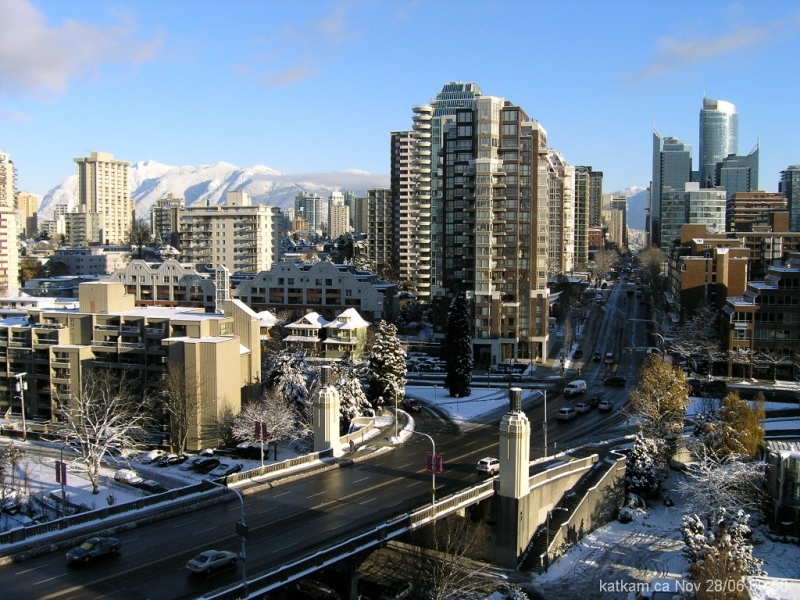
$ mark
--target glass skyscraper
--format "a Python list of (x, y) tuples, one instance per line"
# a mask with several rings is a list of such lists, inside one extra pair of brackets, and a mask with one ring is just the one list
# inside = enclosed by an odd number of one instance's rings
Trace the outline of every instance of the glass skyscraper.
[(660, 246), (661, 240), (660, 236), (661, 228), (662, 214), (661, 205), (663, 193), (666, 187), (673, 191), (683, 190), (686, 183), (692, 180), (692, 147), (675, 137), (664, 137), (654, 128), (653, 135), (653, 164), (648, 221), (648, 232), (651, 244)]
[(699, 180), (701, 187), (710, 188), (720, 185), (716, 178), (716, 165), (721, 162), (729, 155), (738, 153), (738, 114), (734, 105), (726, 101), (703, 98), (703, 107), (700, 112), (699, 141)]

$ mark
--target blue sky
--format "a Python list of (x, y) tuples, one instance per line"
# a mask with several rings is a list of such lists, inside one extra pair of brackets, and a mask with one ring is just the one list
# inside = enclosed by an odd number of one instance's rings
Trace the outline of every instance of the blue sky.
[(548, 130), (548, 141), (572, 164), (590, 165), (604, 172), (606, 193), (632, 185), (647, 186), (651, 177), (651, 127), (692, 144), (696, 163), (699, 112), (703, 96), (734, 102), (740, 115), (740, 153), (747, 153), (761, 141), (760, 188), (776, 192), (780, 170), (800, 162), (800, 60), (800, 2), (644, 1), (433, 0), (429, 1), (201, 0), (0, 0), (0, 151), (9, 152), (18, 169), (18, 187), (41, 195), (75, 172), (74, 158), (100, 150), (132, 162), (151, 159), (170, 165), (206, 164), (223, 161), (242, 167), (263, 164), (288, 174), (356, 169), (389, 174), (389, 132), (411, 128), (411, 106), (429, 102), (447, 81), (475, 81), (486, 94), (501, 96), (523, 107)]

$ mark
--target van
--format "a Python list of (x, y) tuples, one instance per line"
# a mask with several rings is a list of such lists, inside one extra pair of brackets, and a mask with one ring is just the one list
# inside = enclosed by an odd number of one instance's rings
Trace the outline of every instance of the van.
[(587, 389), (587, 383), (583, 380), (575, 380), (569, 383), (568, 383), (564, 390), (565, 397), (569, 397), (579, 395), (585, 393)]

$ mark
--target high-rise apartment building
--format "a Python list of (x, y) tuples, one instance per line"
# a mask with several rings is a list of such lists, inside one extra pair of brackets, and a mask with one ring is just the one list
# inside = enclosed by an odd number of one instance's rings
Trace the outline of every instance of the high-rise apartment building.
[(701, 189), (699, 182), (687, 182), (683, 190), (675, 190), (665, 189), (662, 196), (662, 210), (661, 237), (662, 247), (668, 248), (676, 241), (681, 241), (681, 229), (684, 224), (702, 224), (714, 231), (725, 232), (726, 198), (726, 192), (723, 188), (709, 189)]
[(26, 239), (34, 236), (37, 231), (38, 196), (37, 195), (22, 191), (17, 194), (17, 211), (18, 221), (20, 225), (20, 232)]
[(294, 200), (294, 209), (295, 217), (304, 218), (309, 224), (309, 229), (312, 234), (321, 235), (323, 234), (324, 221), (322, 199), (317, 193), (299, 192)]
[(548, 168), (549, 204), (548, 209), (548, 269), (549, 275), (570, 273), (574, 270), (575, 256), (575, 226), (576, 212), (574, 191), (575, 187), (575, 167), (569, 164), (558, 151), (550, 149), (547, 156)]
[(232, 272), (257, 273), (268, 269), (280, 259), (281, 243), (284, 233), (284, 218), (279, 208), (265, 205), (253, 205), (246, 191), (227, 192), (226, 205), (212, 206), (194, 204), (180, 209), (180, 229), (179, 233), (181, 257), (182, 261), (218, 267), (223, 266)]
[(457, 109), (454, 120), (444, 125), (439, 187), (441, 191), (443, 235), (443, 284), (448, 298), (464, 290), (473, 301), (473, 352), (476, 365), (487, 367), (501, 361), (521, 359), (535, 361), (546, 355), (549, 294), (547, 286), (549, 199), (547, 134), (541, 124), (529, 118), (523, 109), (498, 97), (480, 96), (473, 99), (472, 106)]
[(394, 206), (391, 188), (376, 188), (368, 190), (368, 196), (359, 202), (359, 213), (358, 218), (359, 230), (366, 235), (367, 245), (367, 257), (379, 275), (387, 272), (391, 273), (393, 268), (393, 226)]
[(600, 226), (601, 222), (602, 198), (603, 194), (603, 172), (590, 169), (590, 194), (589, 217), (589, 227), (596, 227)]
[(180, 216), (182, 211), (185, 207), (185, 199), (182, 197), (175, 197), (171, 192), (168, 195), (157, 200), (152, 206), (150, 212), (151, 230), (153, 238), (157, 243), (168, 244), (176, 248), (180, 245), (179, 233), (180, 227)]
[(575, 216), (574, 222), (575, 240), (574, 260), (576, 269), (583, 270), (589, 260), (588, 249), (589, 251), (588, 237), (591, 207), (591, 167), (585, 166), (575, 166), (574, 192)]
[(752, 231), (754, 226), (769, 224), (773, 212), (778, 211), (786, 211), (788, 206), (787, 200), (781, 193), (760, 191), (748, 192), (739, 192), (732, 195), (726, 190), (728, 195), (726, 205), (726, 232)]
[(717, 164), (730, 155), (738, 154), (738, 114), (734, 105), (727, 101), (704, 98), (699, 120), (699, 181), (702, 188), (713, 188), (721, 185), (716, 176)]
[(16, 171), (8, 153), (0, 153), (0, 295), (18, 290), (19, 286), (18, 281), (19, 268), (18, 247), (19, 225), (16, 208)]
[(654, 128), (653, 133), (653, 158), (652, 176), (649, 199), (650, 203), (649, 207), (647, 228), (650, 244), (658, 246), (661, 244), (661, 209), (662, 197), (666, 187), (673, 191), (683, 190), (686, 183), (692, 181), (692, 155), (691, 146), (674, 137), (664, 137)]
[[(427, 300), (430, 294), (430, 245), (431, 241), (430, 230), (430, 173), (423, 173), (422, 177), (427, 180), (427, 186), (421, 185), (419, 163), (415, 164), (418, 137), (416, 131), (400, 131), (391, 133), (391, 148), (390, 157), (391, 167), (390, 184), (393, 203), (393, 226), (386, 232), (391, 238), (390, 243), (393, 250), (391, 262), (391, 271), (404, 286), (414, 290)], [(419, 125), (424, 137), (428, 138), (427, 151), (429, 164), (430, 158), (429, 131), (424, 130), (424, 124), (430, 120), (430, 115), (427, 110), (415, 115), (415, 125)], [(423, 231), (426, 236), (427, 264), (423, 265), (420, 257)], [(425, 215), (420, 214), (424, 205)]]
[(350, 223), (350, 209), (345, 203), (345, 197), (343, 193), (339, 192), (334, 192), (329, 195), (328, 212), (328, 219), (329, 237), (334, 240), (351, 230)]
[(790, 230), (794, 232), (800, 232), (800, 165), (793, 165), (781, 172), (781, 178), (779, 182), (779, 191), (787, 198), (790, 215)]
[(122, 244), (127, 242), (134, 220), (135, 202), (130, 196), (128, 186), (128, 177), (130, 162), (115, 160), (111, 153), (93, 152), (90, 157), (74, 159), (78, 168), (78, 190), (77, 207), (83, 207), (83, 213), (98, 213), (100, 226), (99, 239), (86, 239), (85, 242), (97, 242), (105, 244)]
[(615, 244), (618, 249), (623, 250), (627, 249), (628, 245), (627, 224), (627, 197), (623, 195), (611, 194), (605, 194), (603, 197), (603, 222), (607, 225), (608, 233), (608, 240)]
[(747, 156), (729, 155), (716, 165), (715, 179), (720, 187), (725, 188), (729, 200), (735, 194), (742, 192), (749, 192), (758, 190), (759, 156), (759, 149), (757, 145)]

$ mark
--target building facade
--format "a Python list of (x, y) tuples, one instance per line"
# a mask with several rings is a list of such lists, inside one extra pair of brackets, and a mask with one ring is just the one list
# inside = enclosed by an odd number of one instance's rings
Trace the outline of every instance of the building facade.
[(781, 178), (779, 182), (779, 191), (787, 198), (790, 214), (790, 227), (792, 232), (800, 232), (800, 165), (793, 165), (781, 172)]
[(474, 363), (480, 367), (518, 359), (537, 361), (547, 354), (549, 292), (547, 288), (549, 197), (547, 133), (538, 121), (530, 119), (521, 108), (499, 97), (479, 96), (470, 108), (457, 109), (454, 122), (445, 124), (440, 183), (442, 196), (444, 304), (456, 293), (464, 291), (472, 301)]
[(715, 188), (722, 184), (716, 179), (717, 164), (730, 155), (738, 155), (738, 114), (734, 105), (728, 101), (704, 98), (699, 118), (699, 181), (702, 188)]
[(16, 206), (16, 171), (8, 153), (0, 153), (0, 294), (9, 293), (15, 293), (19, 287), (19, 254), (18, 250), (19, 224)]
[(26, 239), (31, 238), (37, 233), (38, 196), (27, 192), (20, 191), (17, 195), (17, 215), (20, 226), (20, 235)]
[[(261, 363), (259, 319), (239, 301), (226, 300), (223, 313), (212, 314), (185, 308), (135, 308), (133, 297), (125, 293), (123, 284), (111, 282), (81, 283), (79, 309), (30, 309), (26, 320), (0, 322), (0, 363), (5, 365), (0, 376), (0, 410), (12, 417), (22, 415), (22, 399), (12, 392), (16, 374), (23, 373), (27, 386), (24, 398), (24, 408), (27, 419), (57, 423), (61, 419), (60, 411), (79, 395), (88, 369), (101, 368), (127, 375), (142, 395), (153, 397), (162, 392), (169, 366), (182, 369), (188, 392), (197, 395), (196, 408), (190, 414), (189, 450), (197, 450), (218, 444), (217, 419), (229, 411), (238, 415), (243, 399), (258, 397)], [(148, 432), (153, 444), (168, 446), (170, 424), (165, 412), (157, 410), (153, 417), (158, 421)]]
[(96, 214), (100, 229), (97, 234), (93, 231), (87, 229), (87, 233), (97, 237), (74, 241), (70, 243), (84, 243), (122, 244), (127, 243), (134, 219), (135, 203), (129, 193), (128, 184), (129, 162), (114, 159), (112, 154), (100, 152), (93, 152), (90, 157), (76, 158), (78, 174), (78, 186), (77, 207), (82, 212), (89, 214)]
[(723, 188), (709, 189), (701, 189), (698, 182), (685, 183), (684, 190), (677, 190), (665, 189), (662, 195), (661, 232), (660, 236), (662, 247), (667, 248), (676, 241), (681, 239), (681, 229), (684, 224), (700, 224), (705, 225), (719, 232), (725, 232), (726, 204), (726, 192)]
[(752, 230), (754, 226), (770, 224), (771, 214), (776, 211), (787, 211), (788, 203), (785, 197), (780, 193), (757, 191), (751, 192), (740, 192), (733, 194), (728, 193), (728, 197), (726, 205), (726, 231), (732, 232)]
[(330, 239), (335, 240), (340, 236), (350, 231), (350, 208), (345, 203), (345, 195), (339, 192), (334, 192), (329, 195), (328, 216), (328, 222)]
[(729, 155), (716, 165), (715, 179), (726, 191), (729, 199), (736, 193), (758, 190), (759, 164), (759, 149), (757, 145), (747, 156)]
[(168, 244), (176, 248), (180, 246), (180, 216), (185, 206), (185, 199), (181, 197), (175, 197), (171, 193), (166, 196), (156, 201), (151, 208), (150, 217), (150, 223), (152, 235), (156, 244)]
[(309, 230), (312, 235), (323, 235), (323, 230), (327, 229), (324, 220), (325, 213), (321, 196), (319, 194), (307, 192), (299, 192), (294, 199), (294, 212), (295, 218), (299, 217), (305, 219), (309, 225)]
[(692, 181), (692, 150), (690, 145), (674, 137), (664, 137), (654, 128), (653, 135), (653, 157), (652, 179), (650, 188), (648, 218), (647, 228), (651, 245), (661, 246), (662, 198), (665, 190), (678, 191), (683, 190), (686, 183)]
[(548, 274), (571, 273), (575, 266), (575, 249), (576, 241), (575, 224), (576, 218), (575, 195), (575, 167), (569, 164), (558, 151), (550, 149), (547, 156), (548, 166), (548, 190), (549, 194), (548, 209)]
[(223, 266), (232, 272), (256, 273), (269, 269), (280, 258), (284, 219), (279, 208), (265, 205), (253, 205), (246, 191), (227, 192), (226, 205), (212, 206), (188, 205), (179, 210), (180, 222), (179, 236), (181, 261), (205, 265), (211, 268)]

